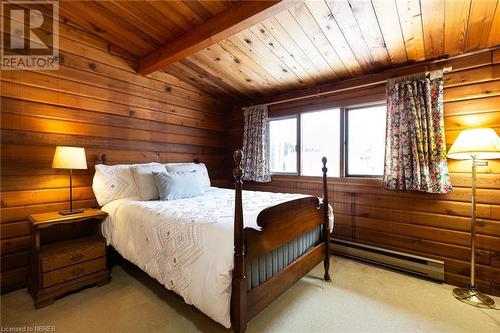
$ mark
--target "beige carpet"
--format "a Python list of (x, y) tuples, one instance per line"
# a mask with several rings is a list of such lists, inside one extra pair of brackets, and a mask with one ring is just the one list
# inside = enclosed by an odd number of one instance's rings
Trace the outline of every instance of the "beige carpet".
[[(317, 267), (249, 323), (247, 332), (480, 332), (500, 332), (500, 311), (478, 309), (458, 302), (451, 295), (451, 286), (432, 282), (343, 258), (332, 257), (333, 282), (328, 284), (319, 279), (322, 275), (322, 266)], [(8, 326), (54, 325), (57, 332), (228, 332), (193, 307), (187, 305), (177, 296), (166, 290), (138, 269), (126, 265), (113, 268), (111, 283), (101, 288), (93, 287), (57, 300), (53, 305), (36, 311), (25, 289), (1, 296), (1, 317), (3, 330)], [(495, 297), (496, 303), (500, 305), (500, 299)]]

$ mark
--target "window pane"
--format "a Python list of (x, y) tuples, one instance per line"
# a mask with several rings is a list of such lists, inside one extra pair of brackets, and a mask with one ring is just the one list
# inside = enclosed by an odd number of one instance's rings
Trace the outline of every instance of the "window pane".
[(348, 124), (347, 175), (362, 175), (379, 176), (383, 175), (383, 171), (385, 148), (386, 106), (378, 106), (359, 109), (348, 110)]
[(297, 154), (296, 150), (297, 136), (297, 118), (287, 118), (289, 119), (273, 120), (269, 121), (270, 141), (270, 172), (297, 173)]
[(332, 109), (328, 110), (301, 114), (302, 148), (301, 154), (302, 162), (302, 175), (309, 176), (322, 176), (322, 165), (321, 160), (323, 156), (327, 157), (328, 176), (333, 177), (339, 177), (340, 145), (340, 113), (339, 109)]

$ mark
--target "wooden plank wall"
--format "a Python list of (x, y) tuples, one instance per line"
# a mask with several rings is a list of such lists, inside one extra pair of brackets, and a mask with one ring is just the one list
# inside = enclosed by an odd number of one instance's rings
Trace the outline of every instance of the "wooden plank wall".
[(69, 25), (60, 23), (60, 43), (62, 64), (57, 71), (2, 71), (1, 102), (1, 283), (3, 292), (24, 286), (28, 264), (29, 227), (27, 216), (33, 213), (61, 210), (68, 207), (68, 171), (50, 169), (55, 145), (70, 145), (86, 147), (88, 170), (74, 171), (74, 197), (76, 207), (89, 207), (97, 205), (91, 187), (95, 161), (99, 153), (106, 153), (111, 163), (158, 162), (192, 161), (194, 157), (206, 162), (214, 184), (226, 184), (230, 174), (220, 167), (232, 158), (226, 147), (226, 118), (228, 107), (212, 97), (166, 73), (156, 73), (146, 77), (135, 74), (136, 58), (101, 39)]
[[(469, 273), (470, 183), (470, 162), (448, 160), (454, 189), (452, 193), (444, 195), (436, 195), (394, 192), (381, 189), (380, 179), (333, 178), (329, 180), (330, 197), (333, 201), (336, 221), (335, 237), (443, 260), (445, 264), (445, 282), (456, 285), (465, 285)], [(469, 56), (451, 61), (453, 71), (445, 74), (445, 86), (444, 99), (446, 139), (449, 147), (461, 129), (477, 126), (493, 127), (500, 135), (500, 49)], [(500, 296), (500, 160), (491, 160), (488, 167), (479, 168), (477, 199), (479, 220), (478, 227), (477, 276), (481, 287), (485, 292)], [(355, 89), (325, 97), (315, 98), (270, 106), (270, 116), (330, 106), (340, 106), (384, 98), (384, 85), (379, 84), (369, 88)], [(270, 191), (295, 192), (321, 195), (321, 179), (309, 177), (275, 176), (272, 182), (267, 184), (245, 183), (243, 188)], [(234, 112), (230, 127), (230, 141), (238, 145), (242, 140), (242, 112)]]

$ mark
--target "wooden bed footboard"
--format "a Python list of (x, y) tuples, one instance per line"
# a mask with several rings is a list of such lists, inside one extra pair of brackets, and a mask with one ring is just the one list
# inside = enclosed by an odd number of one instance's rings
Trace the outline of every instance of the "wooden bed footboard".
[[(263, 210), (257, 218), (257, 224), (261, 227), (260, 231), (250, 228), (244, 228), (243, 219), (242, 194), (242, 177), (243, 171), (241, 165), (243, 154), (241, 150), (236, 150), (233, 155), (236, 165), (233, 171), (235, 182), (234, 250), (234, 266), (232, 286), (231, 311), (231, 322), (234, 332), (244, 332), (248, 321), (252, 318), (323, 260), (325, 270), (324, 279), (330, 282), (329, 267), (329, 231), (326, 157), (322, 159), (323, 165), (323, 199), (321, 203), (317, 197), (307, 197), (286, 202)], [(311, 248), (289, 264), (271, 278), (251, 290), (247, 290), (247, 283), (245, 273), (245, 265), (251, 262), (251, 260), (262, 256), (322, 225), (321, 239)]]

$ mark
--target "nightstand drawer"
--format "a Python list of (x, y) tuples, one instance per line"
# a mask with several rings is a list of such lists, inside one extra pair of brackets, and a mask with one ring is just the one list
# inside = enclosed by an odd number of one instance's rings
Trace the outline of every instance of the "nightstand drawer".
[(101, 239), (89, 238), (85, 238), (77, 241), (63, 242), (56, 245), (48, 246), (43, 249), (40, 257), (41, 261), (42, 271), (43, 273), (93, 259), (105, 256), (106, 250), (105, 242)]
[(99, 258), (73, 265), (60, 269), (51, 271), (47, 273), (42, 273), (42, 287), (45, 288), (68, 281), (76, 278), (106, 269), (106, 258), (104, 257)]

